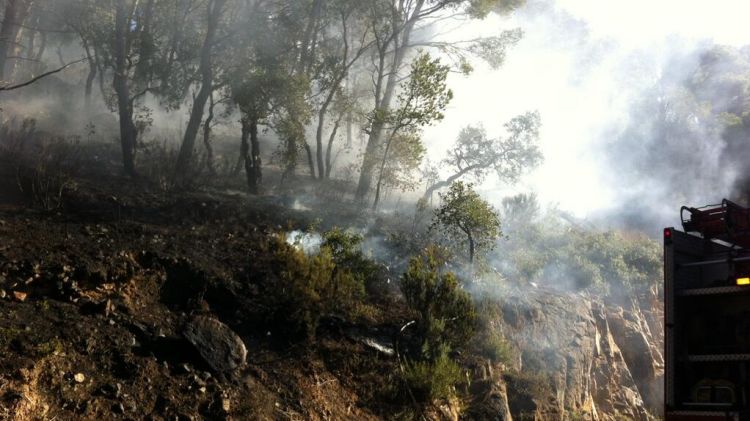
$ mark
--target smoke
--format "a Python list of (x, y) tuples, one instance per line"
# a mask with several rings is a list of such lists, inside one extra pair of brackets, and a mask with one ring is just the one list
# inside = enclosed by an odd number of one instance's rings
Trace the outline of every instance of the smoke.
[[(537, 191), (542, 202), (608, 226), (638, 228), (655, 235), (662, 226), (678, 224), (678, 208), (684, 204), (698, 206), (715, 202), (730, 194), (744, 156), (729, 148), (714, 118), (686, 118), (711, 101), (716, 109), (708, 114), (717, 115), (727, 97), (725, 92), (701, 92), (699, 104), (663, 103), (676, 97), (701, 66), (701, 58), (718, 43), (736, 47), (750, 42), (738, 13), (747, 5), (726, 1), (706, 6), (697, 2), (595, 2), (579, 0), (533, 0), (511, 17), (493, 17), (480, 24), (465, 25), (450, 33), (451, 39), (466, 39), (520, 26), (526, 36), (510, 50), (505, 65), (496, 72), (480, 64), (469, 78), (457, 75), (450, 81), (456, 95), (444, 123), (427, 132), (434, 161), (449, 146), (462, 126), (482, 122), (491, 134), (501, 134), (502, 124), (515, 115), (537, 108), (542, 116), (541, 142), (546, 162), (514, 187), (490, 179), (480, 188), (495, 202), (518, 192)], [(659, 136), (657, 120), (660, 108), (670, 108), (666, 120), (675, 127), (671, 137)], [(671, 120), (670, 112), (684, 120)]]

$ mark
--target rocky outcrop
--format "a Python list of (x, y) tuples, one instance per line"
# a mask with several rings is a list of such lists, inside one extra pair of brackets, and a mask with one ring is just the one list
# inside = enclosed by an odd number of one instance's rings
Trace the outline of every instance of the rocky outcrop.
[(509, 376), (510, 409), (514, 417), (542, 420), (580, 419), (609, 421), (618, 419), (647, 420), (655, 415), (663, 376), (663, 363), (657, 343), (646, 319), (635, 306), (633, 310), (611, 308), (582, 295), (535, 289), (504, 298), (502, 328), (505, 334), (519, 349), (519, 360)]
[(464, 414), (462, 419), (471, 420), (506, 421), (512, 421), (512, 417), (508, 402), (507, 386), (502, 375), (505, 369), (502, 364), (494, 364), (487, 361), (472, 367), (470, 393), (473, 398)]
[(661, 352), (661, 347), (657, 347), (649, 326), (637, 305), (633, 305), (632, 310), (626, 311), (621, 308), (607, 308), (607, 322), (616, 340), (646, 406), (652, 414), (658, 414), (662, 405), (664, 364)]

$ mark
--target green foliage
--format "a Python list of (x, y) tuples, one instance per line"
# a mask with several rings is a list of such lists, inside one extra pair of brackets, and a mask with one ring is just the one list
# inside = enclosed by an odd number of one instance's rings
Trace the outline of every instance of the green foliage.
[(440, 121), (444, 118), (443, 112), (453, 97), (453, 93), (447, 86), (447, 77), (450, 70), (449, 66), (441, 64), (439, 58), (433, 58), (427, 53), (422, 53), (412, 62), (410, 77), (402, 87), (402, 91), (399, 95), (399, 101), (400, 107), (392, 112), (388, 122), (395, 127), (420, 127)]
[(487, 330), (477, 335), (476, 341), (476, 345), (478, 353), (494, 362), (504, 364), (511, 367), (516, 361), (518, 355), (516, 351), (503, 335), (493, 330)]
[(508, 47), (518, 43), (523, 36), (523, 31), (519, 28), (513, 30), (503, 31), (500, 36), (494, 37), (481, 38), (472, 44), (469, 48), (470, 52), (486, 61), (493, 70), (500, 68), (504, 64)]
[(624, 299), (635, 294), (642, 293), (655, 286), (661, 285), (662, 258), (660, 244), (643, 235), (613, 231), (601, 232), (571, 225), (569, 221), (555, 214), (524, 221), (527, 211), (525, 205), (511, 209), (506, 207), (506, 218), (513, 223), (508, 227), (509, 237), (502, 244), (502, 251), (491, 257), (506, 278), (526, 282), (535, 282), (548, 287), (574, 291), (587, 290), (596, 291), (615, 299)]
[(489, 13), (493, 12), (501, 14), (508, 14), (522, 6), (526, 3), (526, 0), (468, 0), (467, 11), (471, 17), (482, 18), (486, 17)]
[(539, 165), (542, 160), (542, 154), (538, 144), (541, 119), (538, 112), (530, 112), (513, 118), (505, 124), (507, 136), (499, 138), (489, 138), (483, 126), (468, 126), (461, 130), (454, 148), (449, 151), (445, 163), (458, 171), (466, 168), (466, 174), (472, 177), (477, 181), (482, 181), (488, 172), (494, 171), (500, 180), (512, 183), (516, 182), (524, 172)]
[(422, 361), (408, 362), (405, 364), (403, 376), (406, 383), (418, 400), (425, 402), (429, 402), (438, 399), (447, 399), (454, 395), (454, 387), (462, 380), (459, 366), (444, 354), (443, 354), (433, 361)]
[(319, 253), (313, 256), (308, 256), (300, 249), (286, 243), (283, 238), (278, 238), (270, 245), (273, 259), (269, 263), (275, 272), (276, 278), (268, 290), (268, 303), (271, 308), (269, 316), (272, 322), (283, 326), (285, 334), (290, 338), (300, 338), (313, 339), (319, 322), (322, 315), (337, 312), (347, 314), (354, 310), (364, 293), (361, 278), (353, 275), (351, 271), (337, 265), (334, 258), (334, 253), (329, 247), (322, 247)]
[(445, 261), (436, 247), (430, 247), (422, 255), (411, 259), (407, 270), (401, 278), (401, 290), (409, 307), (419, 315), (416, 328), (422, 359), (435, 360), (449, 350), (463, 346), (473, 336), (476, 326), (476, 313), (471, 299), (468, 293), (460, 288), (455, 274), (448, 272), (443, 273), (440, 268), (444, 266)]
[(416, 133), (404, 133), (395, 136), (392, 142), (391, 149), (389, 153), (389, 157), (383, 169), (383, 185), (399, 189), (403, 191), (410, 191), (415, 189), (420, 181), (414, 174), (419, 168), (426, 151), (421, 139)]
[(363, 254), (361, 247), (363, 236), (347, 232), (339, 228), (334, 228), (323, 234), (323, 241), (321, 247), (330, 251), (333, 260), (339, 270), (344, 270), (349, 272), (356, 282), (362, 284), (365, 288), (369, 295), (376, 295), (382, 293), (384, 286), (382, 266)]
[(502, 233), (499, 216), (492, 206), (480, 197), (474, 190), (472, 185), (457, 181), (451, 185), (449, 191), (444, 194), (440, 194), (442, 204), (435, 212), (432, 228), (438, 228), (450, 245), (456, 248), (468, 249), (468, 261), (473, 262), (476, 255), (484, 253), (494, 248), (496, 241)]

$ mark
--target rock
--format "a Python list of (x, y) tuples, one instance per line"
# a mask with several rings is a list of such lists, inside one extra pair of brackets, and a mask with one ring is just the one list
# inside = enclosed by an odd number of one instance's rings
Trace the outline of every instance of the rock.
[(6, 297), (6, 293), (5, 290), (1, 289), (0, 290), (0, 299), (4, 299)]
[(74, 375), (73, 379), (78, 383), (83, 383), (85, 380), (85, 375), (82, 373), (78, 373)]
[(16, 300), (20, 302), (23, 302), (27, 300), (28, 294), (24, 292), (18, 291), (13, 291), (13, 295)]
[[(503, 331), (507, 338), (519, 348), (521, 358), (516, 368), (532, 377), (518, 379), (518, 384), (528, 381), (540, 381), (548, 385), (529, 398), (508, 386), (508, 402), (513, 418), (532, 417), (537, 420), (554, 420), (567, 419), (574, 414), (590, 420), (613, 421), (618, 419), (641, 420), (652, 419), (629, 365), (629, 359), (639, 364), (652, 380), (656, 374), (653, 369), (635, 357), (638, 352), (649, 352), (649, 337), (644, 334), (638, 323), (620, 324), (621, 319), (609, 314), (607, 307), (583, 296), (538, 288), (506, 296), (502, 308)], [(610, 319), (617, 327), (610, 326)], [(498, 409), (502, 406), (498, 400)]]
[(125, 412), (125, 408), (123, 404), (121, 403), (116, 403), (112, 405), (112, 412), (118, 414), (122, 414)]
[(225, 324), (215, 319), (205, 316), (196, 316), (188, 322), (183, 332), (183, 336), (191, 343), (209, 366), (219, 374), (231, 374), (245, 363), (247, 350), (241, 338)]

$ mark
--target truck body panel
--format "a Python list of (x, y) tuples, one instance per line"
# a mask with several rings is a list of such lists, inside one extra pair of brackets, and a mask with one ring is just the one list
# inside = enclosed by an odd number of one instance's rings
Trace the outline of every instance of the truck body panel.
[(694, 420), (750, 420), (750, 289), (750, 284), (740, 284), (739, 278), (749, 275), (750, 254), (743, 248), (723, 240), (702, 237), (666, 227), (664, 231), (664, 272), (665, 312), (664, 319), (665, 345), (665, 420), (683, 421)]

